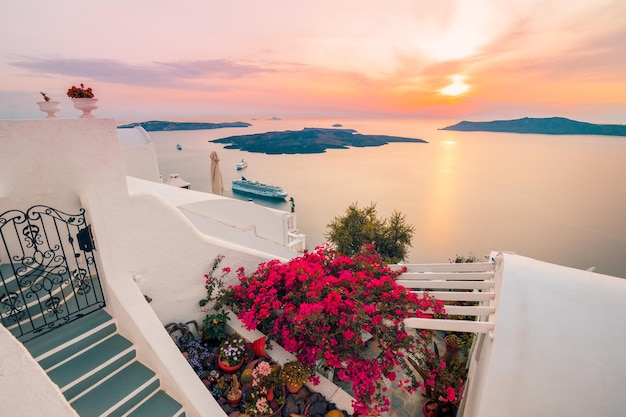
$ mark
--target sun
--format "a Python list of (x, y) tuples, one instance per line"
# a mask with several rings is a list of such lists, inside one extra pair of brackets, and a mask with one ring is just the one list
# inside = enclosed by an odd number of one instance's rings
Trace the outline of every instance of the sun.
[(457, 96), (466, 92), (469, 90), (470, 86), (464, 83), (465, 77), (460, 75), (454, 75), (450, 77), (453, 83), (439, 90), (440, 93), (451, 96)]

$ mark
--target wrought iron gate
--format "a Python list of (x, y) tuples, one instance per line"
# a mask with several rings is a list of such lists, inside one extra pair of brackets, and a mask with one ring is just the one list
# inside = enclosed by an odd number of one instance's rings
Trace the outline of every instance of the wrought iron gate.
[(77, 214), (71, 215), (43, 205), (36, 205), (25, 211), (9, 210), (0, 215), (0, 308), (0, 320), (17, 338), (24, 342), (105, 306), (104, 297), (93, 252), (95, 250), (90, 227), (86, 222), (84, 208)]

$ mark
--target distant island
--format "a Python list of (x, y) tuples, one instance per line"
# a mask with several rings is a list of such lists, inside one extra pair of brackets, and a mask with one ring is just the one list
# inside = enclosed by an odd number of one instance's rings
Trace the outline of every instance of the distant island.
[(230, 137), (212, 140), (209, 142), (229, 144), (225, 149), (239, 149), (250, 152), (273, 154), (301, 154), (322, 153), (329, 149), (346, 149), (350, 147), (358, 147), (381, 146), (393, 142), (404, 142), (427, 143), (426, 140), (382, 135), (362, 135), (351, 129), (311, 128), (305, 128), (299, 131), (293, 131), (271, 132)]
[(252, 125), (245, 122), (232, 122), (214, 123), (192, 122), (180, 122), (158, 121), (148, 121), (144, 122), (134, 123), (123, 125), (119, 125), (118, 128), (133, 128), (139, 125), (147, 131), (164, 131), (187, 130), (194, 130), (213, 129), (237, 127), (248, 127)]
[(464, 131), (479, 131), (498, 132), (521, 133), (538, 134), (567, 135), (595, 135), (626, 136), (626, 125), (602, 124), (595, 124), (577, 121), (561, 117), (543, 118), (525, 118), (510, 120), (503, 120), (484, 122), (477, 122), (463, 121), (457, 124), (440, 129), (441, 130)]

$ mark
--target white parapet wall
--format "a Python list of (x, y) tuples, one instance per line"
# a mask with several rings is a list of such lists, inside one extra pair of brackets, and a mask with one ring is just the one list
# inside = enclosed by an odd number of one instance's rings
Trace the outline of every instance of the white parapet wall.
[(293, 221), (295, 214), (262, 206), (254, 203), (193, 190), (184, 189), (128, 176), (127, 181), (131, 195), (150, 195), (160, 197), (178, 208), (192, 223), (201, 232), (227, 242), (236, 242), (240, 245), (270, 253), (278, 257), (291, 258), (304, 249), (305, 241), (305, 235), (298, 235), (298, 245), (292, 245), (293, 238), (289, 226)]

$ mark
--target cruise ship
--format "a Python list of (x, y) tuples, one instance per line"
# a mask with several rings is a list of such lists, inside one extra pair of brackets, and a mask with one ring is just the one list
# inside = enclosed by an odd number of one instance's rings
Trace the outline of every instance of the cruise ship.
[(287, 193), (279, 186), (264, 184), (254, 180), (247, 180), (244, 176), (239, 180), (232, 181), (232, 190), (238, 192), (257, 195), (262, 197), (282, 199), (287, 198)]

